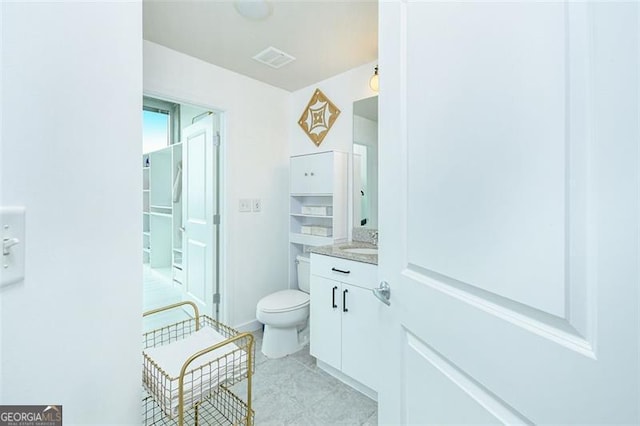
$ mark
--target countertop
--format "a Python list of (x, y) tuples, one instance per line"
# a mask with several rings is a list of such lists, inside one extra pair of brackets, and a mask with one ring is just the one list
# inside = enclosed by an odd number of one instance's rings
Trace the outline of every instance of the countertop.
[(343, 249), (350, 248), (377, 248), (377, 246), (373, 244), (365, 242), (353, 241), (351, 242), (341, 243), (332, 245), (313, 247), (309, 248), (309, 252), (324, 255), (335, 257), (366, 263), (377, 265), (378, 263), (378, 254), (361, 254), (345, 252)]

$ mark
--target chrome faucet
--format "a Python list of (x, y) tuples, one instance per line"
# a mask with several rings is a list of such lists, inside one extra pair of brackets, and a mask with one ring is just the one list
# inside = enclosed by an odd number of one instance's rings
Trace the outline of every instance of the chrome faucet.
[(372, 231), (371, 233), (371, 237), (372, 243), (376, 246), (378, 246), (378, 231)]

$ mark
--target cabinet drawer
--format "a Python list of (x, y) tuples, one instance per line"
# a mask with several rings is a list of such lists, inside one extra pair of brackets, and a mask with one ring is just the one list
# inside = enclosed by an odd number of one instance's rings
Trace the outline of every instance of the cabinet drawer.
[(377, 266), (370, 264), (339, 258), (312, 253), (311, 256), (311, 275), (318, 276), (368, 289), (376, 288), (378, 285)]

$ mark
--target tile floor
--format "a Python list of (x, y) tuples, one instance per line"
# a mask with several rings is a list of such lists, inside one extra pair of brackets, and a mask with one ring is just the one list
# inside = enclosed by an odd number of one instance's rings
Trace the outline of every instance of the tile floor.
[(314, 358), (309, 355), (309, 346), (292, 355), (278, 359), (268, 359), (261, 352), (262, 332), (258, 331), (253, 333), (256, 338), (256, 369), (253, 382), (253, 406), (256, 413), (255, 422), (257, 426), (272, 425), (377, 425), (377, 406), (376, 402), (361, 394), (318, 368)]
[[(162, 273), (150, 268), (146, 263), (143, 267), (143, 312), (160, 307), (175, 303), (181, 300), (181, 296), (180, 291), (172, 286), (171, 281), (166, 274), (166, 272)], [(149, 317), (145, 317), (143, 321), (143, 327), (144, 331), (148, 331), (189, 318), (187, 313), (180, 309), (175, 309), (164, 313), (155, 314)]]
[[(278, 359), (268, 359), (261, 353), (262, 331), (255, 331), (254, 335), (256, 339), (256, 369), (253, 380), (253, 407), (256, 413), (255, 422), (256, 426), (297, 425), (377, 425), (377, 406), (376, 402), (361, 394), (318, 368), (314, 358), (310, 356), (308, 346), (293, 355)], [(144, 272), (144, 310), (177, 302), (181, 299), (179, 291), (171, 287), (170, 281), (145, 265)], [(145, 331), (187, 318), (186, 313), (179, 309), (166, 314), (159, 314), (145, 320), (144, 325)], [(240, 395), (246, 395), (246, 381), (237, 385), (234, 390)]]

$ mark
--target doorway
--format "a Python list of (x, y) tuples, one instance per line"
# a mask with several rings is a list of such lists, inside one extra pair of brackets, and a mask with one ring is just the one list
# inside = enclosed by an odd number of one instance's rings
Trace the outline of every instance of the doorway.
[[(220, 165), (219, 161), (221, 113), (207, 108), (148, 97), (143, 97), (143, 153), (142, 157), (143, 185), (143, 305), (144, 311), (185, 300), (195, 301), (202, 313), (217, 319), (220, 311), (219, 303), (220, 283), (219, 276), (220, 192), (219, 187)], [(168, 313), (173, 318), (161, 317), (153, 318), (154, 324), (145, 322), (145, 329), (150, 329), (186, 318), (186, 313), (176, 310)]]

